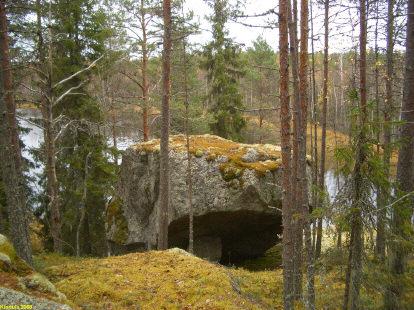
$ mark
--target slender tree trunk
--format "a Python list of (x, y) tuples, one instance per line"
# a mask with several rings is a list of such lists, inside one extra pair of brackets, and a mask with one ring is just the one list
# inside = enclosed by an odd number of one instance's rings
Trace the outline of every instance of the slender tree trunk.
[[(322, 125), (321, 148), (320, 171), (318, 180), (319, 184), (318, 206), (322, 208), (324, 203), (322, 199), (323, 195), (319, 194), (325, 190), (325, 172), (326, 150), (326, 140), (327, 118), (328, 90), (329, 57), (329, 0), (325, 0), (324, 5), (324, 55), (323, 78), (323, 95), (322, 119), (321, 121)], [(322, 218), (318, 218), (317, 236), (315, 254), (316, 258), (320, 257), (321, 252), (322, 240), (322, 226), (323, 222)]]
[[(384, 114), (383, 155), (383, 159), (385, 170), (385, 176), (388, 180), (390, 177), (390, 162), (392, 150), (391, 143), (391, 121), (393, 106), (393, 89), (394, 61), (393, 57), (394, 51), (393, 52), (394, 40), (394, 0), (388, 0), (387, 40), (386, 63), (386, 75), (385, 82), (386, 88)], [(387, 188), (381, 188), (379, 194), (377, 231), (376, 246), (376, 253), (381, 260), (384, 260), (385, 256), (385, 231), (386, 211), (385, 206), (388, 205), (390, 196), (390, 190)]]
[(147, 27), (145, 19), (145, 5), (144, 0), (141, 0), (141, 18), (142, 40), (141, 46), (142, 50), (142, 83), (143, 103), (142, 107), (143, 127), (143, 140), (148, 142), (149, 137), (148, 114), (148, 92), (149, 88), (148, 81), (148, 55), (147, 32)]
[[(53, 241), (53, 247), (55, 252), (62, 253), (63, 249), (61, 234), (61, 223), (60, 208), (59, 189), (56, 170), (56, 147), (53, 110), (54, 97), (53, 86), (53, 50), (52, 46), (53, 42), (53, 34), (50, 24), (48, 28), (49, 43), (48, 44), (48, 57), (47, 62), (44, 54), (45, 48), (42, 36), (41, 11), (40, 1), (37, 0), (37, 22), (39, 41), (38, 47), (39, 61), (41, 66), (46, 68), (47, 72), (46, 74), (47, 78), (45, 84), (42, 85), (42, 89), (41, 108), (43, 124), (45, 161), (46, 181), (46, 188), (49, 201), (50, 221), (50, 228)], [(49, 2), (49, 24), (51, 23), (52, 16), (51, 2)]]
[(13, 89), (12, 70), (9, 55), (9, 42), (7, 20), (5, 5), (5, 0), (0, 0), (0, 54), (1, 58), (0, 87), (0, 112), (1, 120), (0, 124), (1, 130), (0, 136), (1, 142), (2, 177), (4, 182), (10, 228), (10, 236), (17, 253), (17, 254), (29, 264), (32, 265), (32, 252), (29, 233), (29, 224), (28, 214), (26, 208), (26, 200), (24, 186), (24, 179), (22, 169), (22, 159), (17, 121), (16, 116), (16, 107), (14, 97)]
[(187, 162), (187, 204), (189, 212), (189, 240), (188, 249), (190, 253), (194, 253), (194, 213), (192, 201), (192, 194), (193, 188), (191, 165), (190, 140), (189, 129), (189, 100), (188, 77), (187, 59), (186, 42), (187, 44), (185, 36), (183, 39), (183, 57), (184, 79), (184, 90), (185, 118), (185, 130), (186, 140)]
[[(80, 208), (80, 217), (76, 233), (76, 256), (80, 258), (80, 233), (85, 220), (86, 210), (87, 188), (87, 183), (89, 172), (89, 161), (91, 154), (91, 152), (89, 152), (86, 157), (85, 160), (84, 174), (83, 191)], [(90, 239), (85, 239), (88, 240)]]
[(294, 3), (288, 2), (289, 30), (290, 48), (291, 66), (293, 82), (293, 141), (292, 146), (293, 152), (291, 182), (293, 196), (291, 198), (294, 215), (292, 218), (293, 223), (294, 253), (293, 263), (294, 289), (295, 299), (297, 300), (301, 298), (302, 292), (302, 262), (303, 240), (303, 222), (300, 198), (297, 202), (297, 197), (299, 197), (299, 189), (297, 185), (301, 182), (298, 175), (299, 155), (299, 136), (301, 124), (300, 118), (298, 116), (300, 108), (299, 71), (297, 25), (298, 18), (297, 9), (297, 0), (291, 0)]
[[(314, 140), (312, 152), (313, 154), (313, 169), (312, 184), (314, 185), (312, 189), (312, 200), (313, 206), (317, 206), (317, 191), (316, 186), (318, 183), (318, 144), (317, 117), (316, 88), (315, 65), (314, 43), (313, 20), (313, 9), (312, 0), (311, 0), (310, 9), (311, 35), (311, 43), (312, 65), (312, 76), (312, 98), (313, 116)], [(316, 222), (317, 221), (313, 220), (313, 230), (312, 234), (313, 236), (312, 245), (313, 251), (315, 254), (316, 240)]]
[(308, 0), (301, 0), (300, 36), (300, 56), (299, 79), (300, 83), (299, 87), (300, 93), (300, 110), (298, 114), (300, 121), (299, 148), (299, 167), (298, 174), (300, 181), (299, 187), (300, 199), (300, 204), (302, 212), (303, 222), (303, 228), (305, 236), (306, 262), (307, 277), (306, 286), (305, 303), (306, 309), (315, 309), (314, 271), (313, 252), (312, 246), (311, 225), (311, 220), (309, 212), (309, 198), (307, 172), (307, 159), (306, 152), (308, 103), (309, 99), (308, 90), (308, 65), (309, 61), (308, 54), (308, 37), (309, 29), (308, 22), (309, 13)]
[[(401, 113), (401, 120), (405, 123), (401, 126), (399, 134), (403, 143), (399, 150), (397, 170), (397, 181), (399, 194), (403, 195), (414, 191), (414, 87), (414, 0), (408, 0), (408, 11), (406, 45), (405, 72), (403, 102)], [(407, 259), (410, 252), (410, 245), (408, 245), (413, 235), (413, 229), (411, 221), (413, 213), (414, 200), (412, 195), (394, 206), (391, 226), (395, 241), (390, 244), (390, 257), (389, 266), (391, 274), (393, 278), (387, 290), (385, 304), (387, 309), (403, 309), (402, 298), (404, 295), (404, 283), (403, 279), (407, 269)]]
[[(111, 115), (111, 133), (113, 142), (113, 146), (115, 150), (118, 150), (117, 137), (116, 123), (117, 121), (116, 111), (112, 96), (109, 99)], [(117, 166), (118, 164), (118, 157), (116, 153), (115, 154), (114, 158), (114, 162)]]
[(158, 250), (164, 250), (168, 248), (168, 236), (169, 214), (169, 205), (170, 199), (169, 195), (170, 191), (169, 160), (169, 139), (170, 111), (169, 107), (170, 101), (170, 87), (171, 45), (171, 0), (163, 0), (164, 39), (163, 60), (163, 88), (162, 111), (162, 120), (160, 150), (160, 182), (159, 197), (160, 201), (159, 218)]
[(366, 201), (367, 195), (367, 187), (363, 170), (367, 158), (366, 149), (366, 127), (368, 118), (367, 111), (366, 65), (366, 37), (367, 33), (366, 14), (366, 0), (360, 0), (360, 108), (360, 118), (359, 131), (357, 139), (356, 154), (356, 161), (353, 173), (353, 192), (352, 205), (350, 215), (350, 227), (351, 233), (349, 255), (346, 277), (346, 284), (343, 309), (356, 310), (360, 309), (360, 293), (362, 266), (363, 242), (363, 232), (362, 209), (363, 205)]
[(280, 112), (281, 132), (282, 164), (283, 169), (282, 172), (282, 210), (283, 232), (283, 251), (282, 258), (283, 262), (284, 304), (284, 309), (289, 310), (293, 309), (293, 301), (294, 297), (293, 292), (293, 240), (291, 199), (292, 195), (291, 178), (291, 148), (290, 129), (291, 119), (289, 97), (289, 87), (288, 36), (288, 6), (289, 0), (279, 0), (279, 43), (280, 55), (279, 59), (280, 71), (280, 102), (281, 108)]

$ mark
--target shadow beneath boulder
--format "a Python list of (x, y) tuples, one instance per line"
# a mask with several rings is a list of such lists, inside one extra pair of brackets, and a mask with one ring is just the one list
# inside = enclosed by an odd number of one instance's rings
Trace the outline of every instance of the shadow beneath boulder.
[[(237, 211), (213, 212), (205, 215), (194, 217), (194, 251), (197, 256), (226, 265), (233, 264), (237, 264), (245, 260), (260, 257), (269, 249), (279, 242), (278, 234), (282, 233), (281, 216), (267, 213), (243, 210)], [(188, 248), (189, 221), (188, 217), (184, 217), (171, 222), (169, 226), (169, 247), (178, 247), (184, 249)]]

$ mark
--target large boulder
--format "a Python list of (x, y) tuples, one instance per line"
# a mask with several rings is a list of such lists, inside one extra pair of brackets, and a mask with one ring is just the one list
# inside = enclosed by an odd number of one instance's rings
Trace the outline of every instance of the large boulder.
[[(281, 221), (281, 196), (280, 177), (281, 152), (279, 146), (269, 145), (254, 145), (242, 144), (211, 135), (191, 136), (190, 145), (193, 190), (194, 230), (194, 249), (197, 256), (227, 263), (258, 256), (277, 243), (282, 230)], [(156, 248), (157, 242), (157, 219), (159, 207), (159, 139), (131, 146), (123, 155), (119, 182), (117, 189), (117, 196), (113, 198), (106, 211), (107, 235), (112, 253), (117, 254), (133, 251), (141, 251)], [(177, 135), (170, 138), (170, 173), (171, 199), (169, 217), (169, 246), (186, 249), (188, 245), (189, 209), (187, 203), (187, 157), (185, 136)]]

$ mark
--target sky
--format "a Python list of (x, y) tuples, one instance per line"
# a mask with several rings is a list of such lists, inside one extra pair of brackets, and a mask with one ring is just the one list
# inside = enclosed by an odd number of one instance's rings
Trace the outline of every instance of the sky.
[[(271, 46), (276, 49), (278, 45), (278, 33), (277, 29), (268, 29), (247, 27), (237, 23), (230, 21), (227, 26), (231, 37), (238, 43), (248, 47), (252, 46), (252, 42), (261, 34)], [(211, 30), (211, 26), (208, 21), (206, 21), (205, 16), (211, 14), (212, 11), (204, 0), (186, 0), (185, 5), (186, 9), (194, 11), (195, 20), (199, 22), (201, 28)], [(247, 0), (245, 12), (250, 15), (265, 12), (272, 8), (275, 8), (275, 4), (278, 1), (268, 0), (261, 0), (259, 1)], [(196, 35), (192, 38), (193, 42), (200, 43), (207, 43), (211, 38), (211, 33), (207, 31), (202, 31), (201, 34)], [(263, 25), (269, 17), (265, 18), (255, 18), (243, 19), (246, 23), (258, 25)], [(277, 18), (273, 14), (271, 18)]]
[[(330, 16), (329, 20), (330, 26), (330, 52), (340, 52), (348, 50), (354, 46), (358, 41), (359, 30), (358, 17), (358, 12), (356, 7), (349, 7), (348, 0), (336, 0), (334, 6), (330, 7)], [(251, 47), (253, 42), (258, 36), (262, 36), (273, 49), (278, 50), (278, 29), (268, 29), (247, 27), (235, 22), (229, 21), (227, 25), (230, 36), (234, 41), (247, 47)], [(204, 44), (211, 39), (211, 26), (204, 16), (211, 14), (211, 10), (204, 0), (186, 0), (185, 5), (185, 10), (194, 12), (195, 20), (200, 23), (201, 33), (191, 37), (192, 43)], [(315, 51), (323, 50), (323, 32), (324, 30), (323, 17), (324, 12), (322, 7), (315, 4), (315, 0), (313, 2), (313, 11), (314, 39)], [(380, 14), (379, 22), (372, 19), (368, 21), (368, 42), (373, 48), (375, 29), (378, 29), (378, 44), (380, 48), (385, 48), (385, 40), (386, 18)], [(278, 0), (246, 0), (245, 14), (252, 15), (265, 12), (272, 8), (277, 8)], [(267, 17), (262, 17), (243, 19), (241, 21), (248, 24), (259, 25), (266, 24), (270, 19), (274, 19), (275, 26), (277, 21), (277, 16), (272, 15)], [(396, 19), (398, 23), (405, 23), (405, 16)], [(375, 15), (375, 8), (371, 8), (371, 16)], [(402, 46), (396, 46), (395, 49), (402, 49)], [(230, 0), (231, 3), (236, 0)]]

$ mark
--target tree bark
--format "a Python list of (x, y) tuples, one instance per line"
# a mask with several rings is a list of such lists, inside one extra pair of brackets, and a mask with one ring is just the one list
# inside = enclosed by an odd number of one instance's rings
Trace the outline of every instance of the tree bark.
[(294, 257), (293, 259), (294, 295), (296, 300), (300, 299), (302, 295), (302, 263), (303, 241), (303, 227), (302, 208), (300, 199), (296, 198), (300, 196), (299, 186), (297, 186), (300, 182), (300, 178), (298, 174), (299, 164), (299, 152), (301, 120), (298, 114), (301, 108), (300, 104), (299, 75), (298, 44), (297, 23), (298, 19), (297, 6), (297, 0), (293, 0), (291, 4), (290, 0), (288, 1), (288, 11), (289, 23), (288, 25), (289, 31), (291, 66), (293, 85), (293, 121), (292, 166), (291, 181), (292, 193), (293, 193), (291, 198), (294, 215), (292, 216), (293, 226)]
[[(324, 60), (323, 73), (322, 116), (321, 122), (322, 124), (321, 148), (320, 170), (318, 179), (319, 183), (318, 185), (319, 189), (318, 202), (318, 207), (322, 208), (324, 203), (321, 193), (325, 190), (325, 172), (326, 150), (326, 141), (327, 119), (328, 90), (329, 58), (329, 0), (325, 0), (324, 5)], [(322, 238), (322, 227), (323, 221), (322, 217), (317, 219), (317, 235), (315, 253), (315, 257), (319, 258), (321, 254)]]
[[(56, 147), (53, 110), (54, 95), (53, 88), (53, 37), (51, 25), (48, 25), (48, 52), (47, 61), (44, 53), (45, 47), (43, 43), (41, 17), (41, 8), (40, 1), (37, 0), (37, 16), (38, 38), (38, 48), (39, 62), (41, 67), (45, 67), (47, 76), (45, 84), (41, 85), (42, 92), (41, 103), (41, 108), (43, 125), (45, 166), (46, 176), (46, 189), (49, 201), (48, 209), (50, 212), (50, 229), (53, 241), (53, 247), (55, 252), (62, 253), (63, 249), (61, 234), (61, 222), (60, 209), (59, 188), (56, 170)], [(51, 3), (49, 3), (49, 10), (48, 14), (49, 24), (51, 23), (52, 17)]]
[[(80, 234), (82, 226), (85, 220), (86, 210), (87, 188), (87, 181), (89, 173), (89, 161), (91, 154), (91, 152), (89, 152), (86, 157), (85, 159), (84, 174), (84, 178), (83, 191), (80, 208), (80, 217), (76, 233), (76, 256), (80, 258)], [(85, 239), (88, 240), (90, 239)]]
[[(311, 70), (312, 72), (311, 76), (312, 80), (312, 91), (313, 123), (314, 139), (312, 151), (313, 155), (313, 168), (312, 183), (316, 185), (318, 184), (318, 143), (317, 120), (316, 86), (315, 65), (314, 40), (313, 11), (313, 6), (311, 1), (310, 10), (311, 36), (311, 46), (312, 62), (312, 66)], [(316, 227), (317, 221), (313, 220), (313, 229), (312, 233), (313, 237), (312, 244), (313, 251), (315, 254), (316, 242)], [(317, 189), (313, 185), (312, 196), (312, 201), (314, 206), (317, 206)]]
[(280, 112), (281, 132), (282, 164), (283, 169), (282, 172), (282, 210), (283, 232), (283, 251), (282, 258), (283, 262), (284, 304), (284, 309), (288, 310), (293, 309), (293, 301), (294, 297), (293, 290), (293, 251), (292, 208), (291, 199), (292, 195), (291, 178), (291, 150), (290, 127), (291, 121), (289, 91), (289, 66), (288, 55), (289, 51), (288, 40), (288, 16), (289, 0), (279, 0), (279, 43), (280, 55), (279, 59), (280, 71), (280, 92), (280, 102), (281, 108)]
[(163, 88), (162, 111), (162, 118), (160, 150), (160, 180), (159, 197), (160, 201), (159, 218), (158, 250), (164, 250), (168, 248), (169, 205), (170, 201), (169, 158), (169, 137), (170, 115), (170, 110), (169, 106), (170, 102), (170, 77), (171, 55), (171, 0), (163, 0), (164, 37), (163, 42), (164, 46), (163, 51)]
[(314, 271), (311, 226), (311, 220), (309, 212), (309, 198), (307, 172), (307, 161), (306, 150), (307, 142), (307, 121), (309, 96), (308, 73), (308, 65), (309, 61), (308, 54), (308, 39), (309, 29), (308, 22), (309, 13), (308, 0), (301, 0), (300, 37), (300, 61), (299, 74), (300, 106), (300, 110), (298, 114), (300, 121), (299, 148), (299, 163), (298, 176), (300, 180), (299, 187), (301, 212), (303, 220), (302, 225), (305, 237), (306, 263), (306, 284), (305, 305), (306, 309), (311, 310), (315, 309)]
[[(399, 195), (403, 195), (414, 191), (414, 87), (414, 0), (409, 0), (408, 3), (405, 68), (403, 103), (401, 113), (401, 120), (405, 123), (400, 127), (399, 135), (403, 143), (399, 150), (397, 169), (397, 182)], [(411, 220), (413, 213), (414, 200), (412, 196), (395, 205), (394, 207), (391, 225), (392, 232), (395, 240), (390, 245), (390, 257), (389, 266), (391, 274), (393, 278), (387, 290), (385, 304), (387, 309), (403, 309), (402, 300), (404, 293), (404, 283), (403, 278), (407, 268), (407, 259), (410, 249), (409, 243), (412, 237), (413, 230)]]
[[(393, 58), (394, 34), (394, 0), (388, 0), (387, 40), (386, 63), (386, 75), (385, 80), (386, 92), (385, 97), (383, 137), (383, 161), (385, 169), (384, 173), (387, 180), (390, 178), (390, 162), (392, 150), (391, 143), (391, 118), (393, 107), (393, 88), (394, 62)], [(385, 257), (385, 232), (386, 210), (385, 206), (389, 204), (390, 192), (389, 188), (380, 188), (379, 195), (377, 228), (376, 247), (376, 255), (383, 261)]]
[(141, 19), (142, 41), (141, 45), (142, 51), (142, 85), (143, 103), (142, 107), (143, 127), (143, 140), (148, 142), (149, 137), (148, 114), (148, 92), (149, 88), (148, 81), (148, 57), (147, 34), (147, 27), (145, 17), (145, 1), (141, 0)]
[[(184, 35), (182, 40), (183, 48), (183, 60), (182, 64), (184, 71), (184, 94), (185, 116), (185, 129), (186, 141), (187, 163), (187, 205), (189, 212), (189, 240), (188, 249), (189, 253), (194, 253), (194, 213), (192, 199), (193, 184), (192, 180), (191, 161), (190, 145), (189, 122), (189, 97), (188, 78), (187, 55), (186, 45), (187, 43), (186, 38)], [(183, 17), (185, 17), (184, 14), (183, 12)]]
[(2, 177), (4, 182), (10, 228), (10, 236), (17, 254), (29, 264), (33, 265), (32, 256), (32, 252), (29, 233), (29, 225), (28, 213), (26, 209), (26, 200), (24, 188), (24, 178), (22, 168), (22, 159), (17, 121), (16, 116), (16, 107), (14, 97), (13, 89), (12, 70), (9, 55), (9, 42), (5, 0), (0, 1), (0, 51), (1, 55), (0, 90), (0, 107), (1, 121), (0, 125), (1, 129), (0, 137), (1, 143)]

